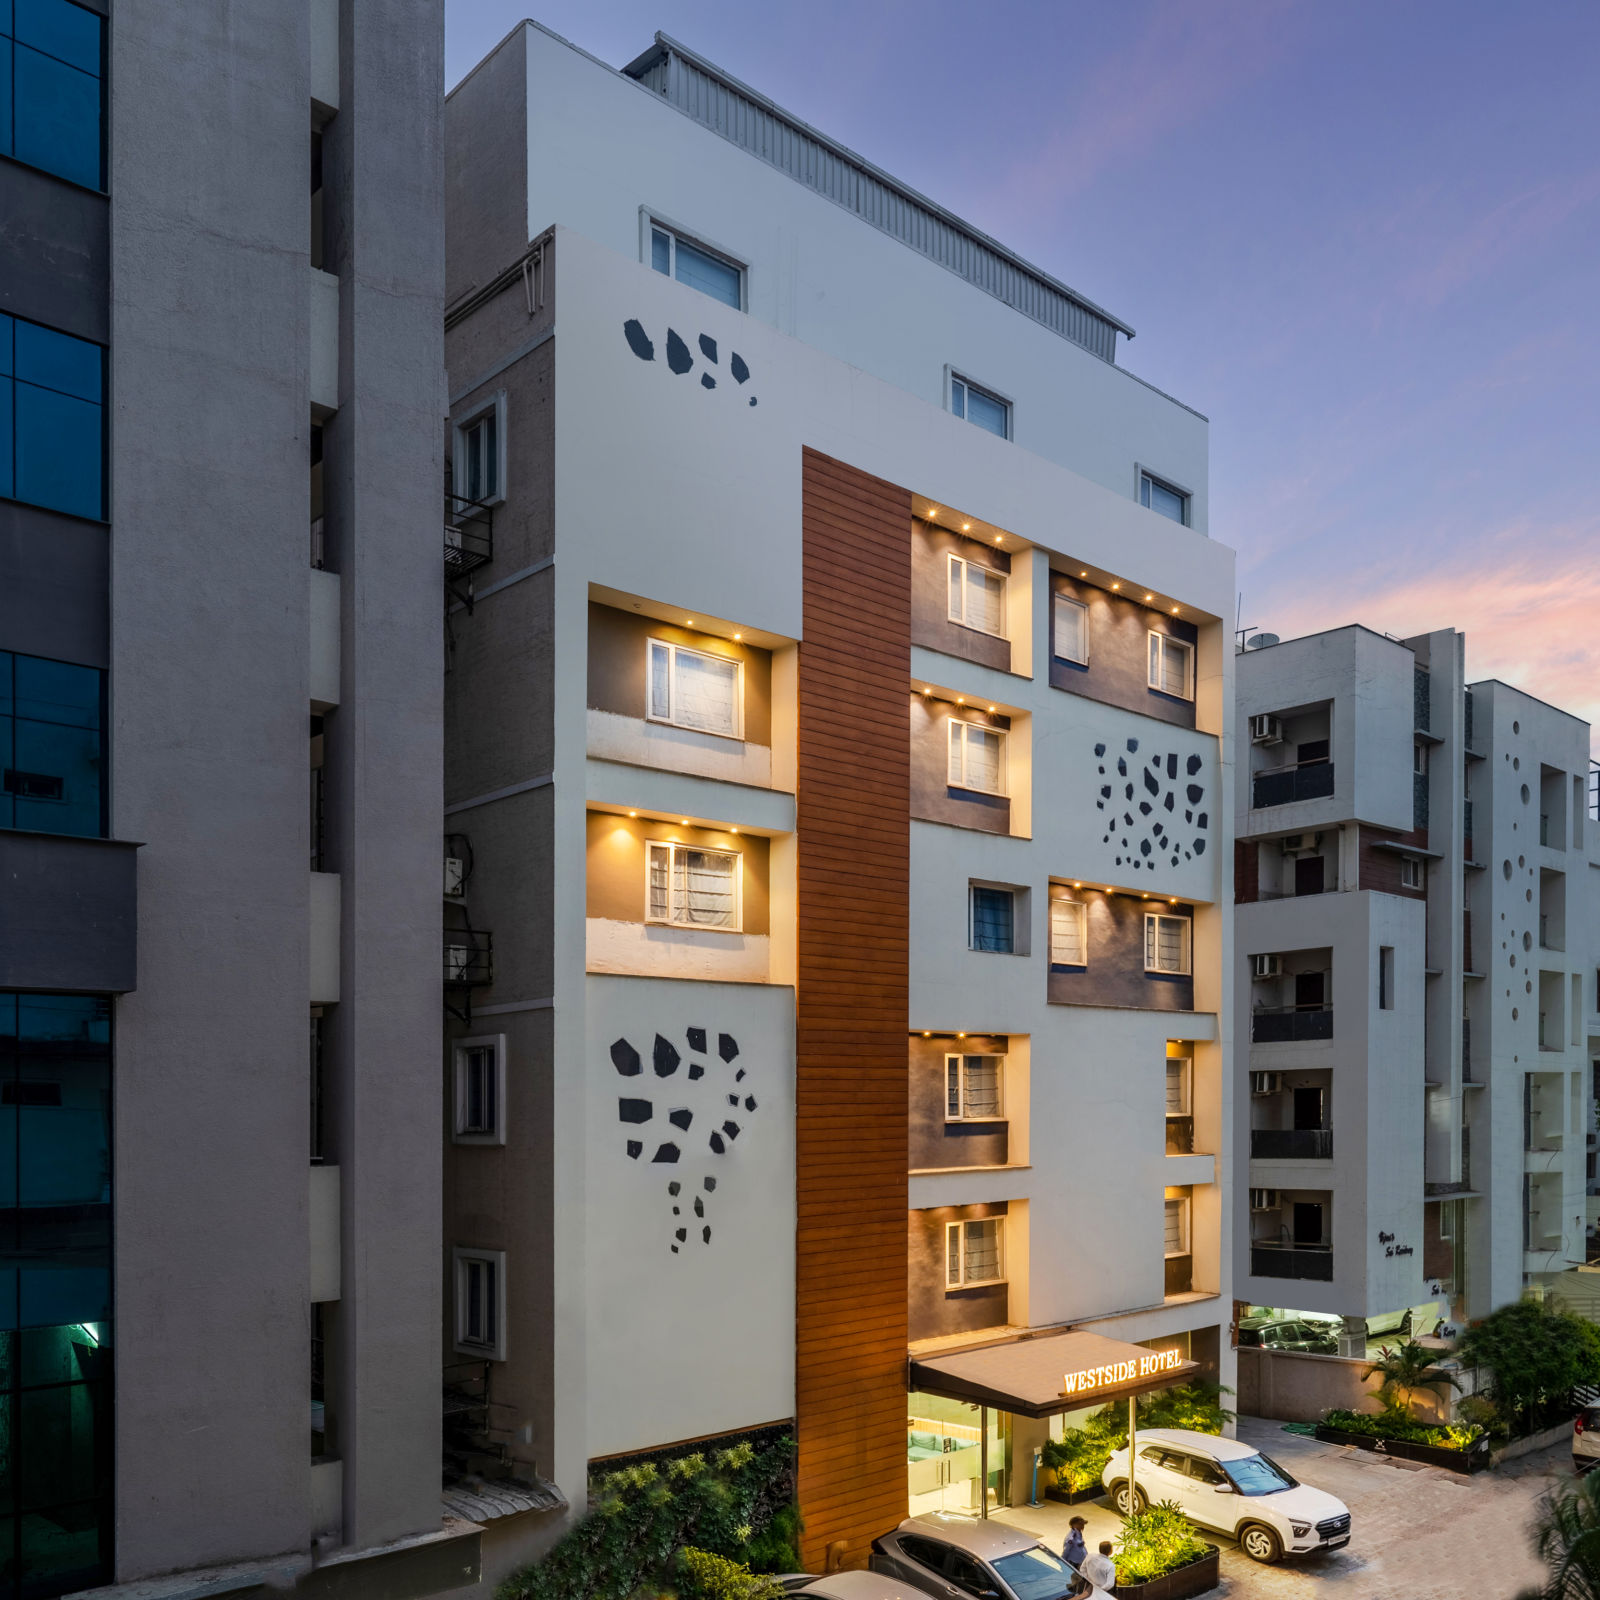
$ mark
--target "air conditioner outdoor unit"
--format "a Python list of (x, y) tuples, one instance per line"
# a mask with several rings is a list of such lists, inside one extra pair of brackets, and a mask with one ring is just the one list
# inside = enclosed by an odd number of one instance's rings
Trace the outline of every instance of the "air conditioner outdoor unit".
[(1283, 855), (1294, 855), (1313, 852), (1317, 847), (1318, 836), (1310, 833), (1286, 836), (1279, 842)]
[(1256, 979), (1269, 979), (1278, 977), (1281, 973), (1281, 960), (1279, 954), (1254, 954), (1252, 958), (1252, 976)]
[(445, 896), (454, 898), (462, 895), (465, 878), (465, 862), (462, 858), (446, 856), (444, 860), (444, 881), (443, 892)]
[(1282, 739), (1281, 721), (1278, 717), (1268, 714), (1260, 714), (1250, 717), (1250, 735), (1252, 743), (1263, 745), (1280, 743)]
[(1250, 1076), (1250, 1091), (1252, 1095), (1266, 1095), (1279, 1093), (1282, 1089), (1283, 1077), (1282, 1072), (1270, 1071), (1251, 1071)]
[(1251, 1188), (1249, 1192), (1250, 1209), (1254, 1212), (1276, 1210), (1280, 1208), (1279, 1190), (1266, 1188)]

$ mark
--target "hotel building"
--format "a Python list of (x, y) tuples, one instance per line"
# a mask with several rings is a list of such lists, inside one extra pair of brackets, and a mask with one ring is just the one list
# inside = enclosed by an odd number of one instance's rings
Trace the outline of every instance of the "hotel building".
[(909, 1509), (990, 1507), (1028, 1499), (1034, 1453), (1067, 1410), (1129, 1392), (1104, 1380), (1069, 1398), (1063, 1373), (1123, 1358), (1232, 1381), (1231, 1165), (1233, 554), (1208, 537), (1206, 419), (1118, 365), (1126, 324), (666, 37), (618, 72), (531, 23), (518, 26), (452, 93), (445, 112), (451, 606), (446, 625), (446, 1362), (454, 1399), (446, 1427), (463, 1489), (480, 1497), (485, 1585), (548, 1547), (596, 1466), (775, 1426), (795, 1436), (807, 1566), (853, 1567)]

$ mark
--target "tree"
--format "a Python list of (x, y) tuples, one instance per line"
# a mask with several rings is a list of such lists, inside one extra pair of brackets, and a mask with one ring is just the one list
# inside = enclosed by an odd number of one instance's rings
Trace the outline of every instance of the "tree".
[(1600, 1600), (1600, 1471), (1580, 1479), (1572, 1489), (1556, 1489), (1541, 1502), (1534, 1530), (1534, 1547), (1549, 1573), (1542, 1589), (1527, 1591), (1519, 1600)]
[(1379, 1359), (1370, 1364), (1363, 1378), (1380, 1377), (1379, 1392), (1385, 1407), (1410, 1415), (1416, 1392), (1425, 1389), (1441, 1391), (1447, 1388), (1459, 1389), (1463, 1386), (1456, 1377), (1436, 1364), (1433, 1353), (1413, 1339), (1395, 1347), (1381, 1346)]
[(1600, 1382), (1600, 1329), (1581, 1317), (1565, 1312), (1551, 1312), (1537, 1302), (1525, 1300), (1505, 1305), (1462, 1335), (1457, 1354), (1464, 1365), (1491, 1371), (1491, 1393), (1508, 1417), (1515, 1415), (1526, 1423), (1537, 1408), (1564, 1401), (1571, 1388)]

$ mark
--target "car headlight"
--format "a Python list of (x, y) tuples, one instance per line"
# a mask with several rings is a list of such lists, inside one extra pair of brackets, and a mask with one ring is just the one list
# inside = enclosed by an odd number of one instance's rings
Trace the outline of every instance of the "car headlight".
[(1308, 1536), (1311, 1530), (1311, 1526), (1309, 1523), (1291, 1522), (1291, 1530), (1294, 1537), (1298, 1539)]

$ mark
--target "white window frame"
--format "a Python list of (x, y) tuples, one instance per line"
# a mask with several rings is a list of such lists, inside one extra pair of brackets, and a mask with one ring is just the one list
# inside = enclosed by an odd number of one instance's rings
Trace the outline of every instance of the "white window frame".
[[(745, 664), (742, 658), (722, 655), (651, 635), (647, 637), (645, 673), (646, 720), (682, 728), (691, 732), (742, 742), (744, 738), (745, 691)], [(694, 726), (680, 720), (678, 712), (677, 661), (680, 653), (722, 663), (732, 663), (736, 669), (734, 697), (734, 731), (730, 733)], [(654, 652), (657, 648), (669, 651), (668, 668), (669, 711), (664, 717), (654, 713), (652, 700)]]
[[(974, 953), (1004, 955), (1028, 955), (1028, 902), (1025, 890), (1016, 886), (987, 881), (969, 880), (967, 902), (968, 949)], [(975, 892), (980, 889), (1010, 895), (1012, 911), (1012, 947), (1010, 951), (981, 951), (975, 944), (976, 933)]]
[(1192, 527), (1193, 492), (1165, 475), (1151, 470), (1140, 464), (1136, 470), (1135, 497), (1141, 508), (1150, 509), (1165, 520), (1172, 520), (1145, 503), (1145, 484), (1148, 483), (1180, 498), (1183, 504), (1183, 514), (1179, 526)]
[(495, 492), (474, 502), (490, 506), (502, 504), (506, 499), (507, 433), (506, 423), (507, 407), (506, 390), (500, 390), (475, 406), (453, 422), (452, 478), (454, 495), (464, 500), (474, 498), (468, 495), (468, 434), (492, 412), (496, 425)]
[(978, 394), (1002, 407), (1005, 414), (1005, 431), (1003, 435), (990, 435), (1012, 440), (1014, 436), (1015, 405), (1011, 398), (987, 385), (974, 382), (958, 369), (946, 366), (946, 408), (960, 420), (971, 421), (966, 403), (966, 392), (975, 390)]
[[(992, 1122), (1005, 1120), (1004, 1101), (1005, 1054), (993, 1052), (947, 1052), (945, 1056), (945, 1122)], [(995, 1062), (996, 1086), (996, 1109), (992, 1112), (969, 1112), (967, 1105), (967, 1064), (971, 1059)], [(958, 1109), (952, 1113), (949, 1107), (950, 1073), (953, 1065), (956, 1069)]]
[(1422, 859), (1414, 856), (1402, 856), (1400, 866), (1400, 883), (1404, 889), (1425, 890), (1425, 865)]
[[(506, 1293), (505, 1252), (456, 1246), (453, 1252), (453, 1311), (454, 1347), (457, 1354), (483, 1359), (502, 1361), (506, 1360), (506, 1330), (505, 1319)], [(469, 1337), (470, 1320), (469, 1290), (472, 1264), (487, 1264), (493, 1271), (492, 1337), (485, 1341)]]
[[(1192, 701), (1195, 696), (1195, 647), (1190, 642), (1159, 630), (1149, 629), (1148, 633), (1147, 652), (1147, 682), (1149, 688), (1171, 697)], [(1176, 692), (1163, 686), (1157, 665), (1157, 640), (1163, 649), (1169, 646), (1182, 650), (1184, 658), (1184, 686), (1181, 692)]]
[[(1058, 591), (1052, 595), (1052, 651), (1055, 658), (1087, 666), (1090, 658), (1090, 610), (1086, 602), (1066, 593)], [(1063, 606), (1073, 608), (1082, 614), (1083, 655), (1079, 656), (1066, 653), (1061, 647), (1062, 633), (1060, 623), (1061, 610)]]
[[(701, 932), (731, 934), (742, 933), (744, 859), (741, 851), (723, 847), (667, 840), (647, 839), (645, 843), (644, 892), (644, 923), (655, 926), (665, 926)], [(676, 882), (675, 857), (681, 850), (732, 858), (734, 862), (734, 922), (729, 926), (683, 920), (676, 914), (680, 909), (674, 902), (674, 886)], [(652, 916), (650, 867), (653, 852), (659, 849), (669, 851), (668, 872), (669, 915), (665, 918)]]
[[(950, 551), (948, 558), (946, 591), (948, 620), (991, 637), (1006, 638), (1007, 573)], [(1001, 625), (996, 629), (985, 628), (967, 619), (967, 578), (968, 568), (998, 580), (1000, 587), (999, 604)], [(952, 587), (959, 594), (961, 605), (959, 615), (950, 604), (949, 598)], [(955, 580), (955, 569), (959, 569), (959, 584)]]
[[(1191, 1212), (1191, 1198), (1187, 1196), (1164, 1199), (1163, 1230), (1164, 1258), (1169, 1259), (1183, 1258), (1192, 1254)], [(1177, 1206), (1180, 1223), (1181, 1248), (1174, 1250), (1166, 1250), (1166, 1207)]]
[[(668, 278), (675, 283), (682, 282), (676, 277), (677, 249), (680, 242), (734, 270), (737, 274), (739, 287), (739, 305), (728, 308), (748, 312), (748, 263), (731, 252), (680, 226), (659, 213), (641, 207), (641, 262), (653, 271), (653, 233), (660, 232), (669, 240)], [(683, 287), (695, 288), (690, 283)], [(727, 304), (717, 299), (717, 304)]]
[[(1144, 916), (1145, 958), (1145, 972), (1171, 976), (1192, 976), (1192, 919), (1148, 911)], [(1178, 923), (1182, 931), (1181, 966), (1174, 968), (1151, 964), (1152, 947), (1159, 962), (1162, 922)]]
[(1169, 1118), (1174, 1119), (1187, 1118), (1193, 1116), (1193, 1064), (1192, 1057), (1178, 1057), (1166, 1056), (1167, 1072), (1169, 1080), (1174, 1067), (1178, 1067), (1183, 1091), (1183, 1107), (1178, 1110), (1172, 1110), (1169, 1104), (1165, 1114)]
[[(952, 715), (947, 718), (946, 773), (947, 786), (1002, 797), (1007, 796), (1007, 731)], [(969, 729), (998, 737), (997, 787), (991, 789), (969, 781), (968, 736), (966, 732), (956, 733), (957, 728), (964, 730)], [(952, 745), (960, 746), (959, 781), (950, 782), (950, 756)]]
[[(1067, 896), (1053, 896), (1050, 901), (1050, 964), (1055, 965), (1087, 967), (1087, 906), (1082, 902), (1074, 900)], [(1058, 946), (1058, 911), (1068, 914), (1077, 924), (1079, 960), (1068, 960)]]
[[(945, 1223), (945, 1283), (947, 1289), (987, 1286), (1006, 1282), (1006, 1264), (1005, 1216), (963, 1219)], [(964, 1230), (971, 1223), (996, 1223), (996, 1259), (997, 1275), (989, 1278), (974, 1278), (967, 1276), (967, 1253)], [(950, 1271), (951, 1253), (950, 1243), (952, 1230), (959, 1230), (958, 1275), (952, 1278)]]
[[(503, 1146), (506, 1141), (506, 1037), (503, 1033), (458, 1039), (452, 1042), (453, 1081), (452, 1088), (453, 1107), (452, 1142), (469, 1145)], [(493, 1125), (487, 1130), (468, 1129), (467, 1122), (469, 1095), (469, 1051), (486, 1049), (492, 1052), (491, 1089), (494, 1099)]]

